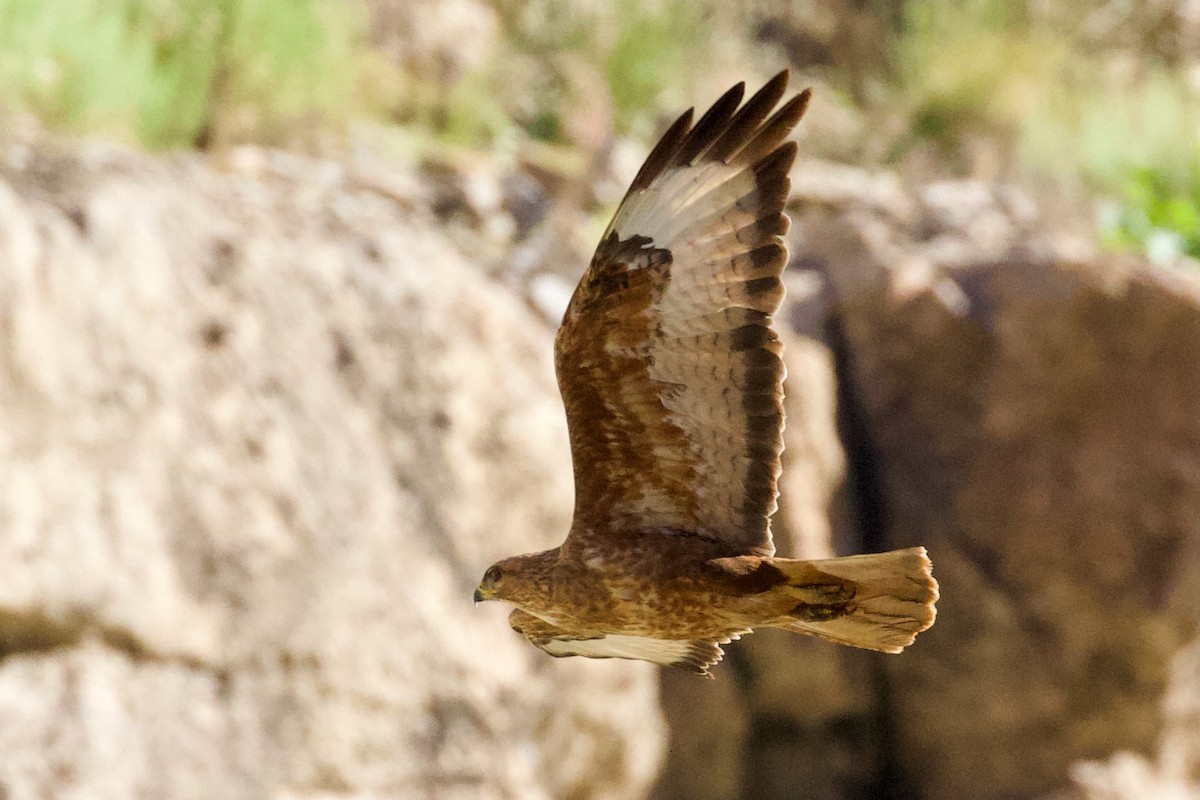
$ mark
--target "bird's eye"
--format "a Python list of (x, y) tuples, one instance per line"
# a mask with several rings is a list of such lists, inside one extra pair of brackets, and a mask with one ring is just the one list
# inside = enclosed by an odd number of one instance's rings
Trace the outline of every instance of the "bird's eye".
[(493, 565), (487, 572), (484, 578), (486, 582), (493, 583), (497, 582), (502, 578), (502, 573), (499, 567)]

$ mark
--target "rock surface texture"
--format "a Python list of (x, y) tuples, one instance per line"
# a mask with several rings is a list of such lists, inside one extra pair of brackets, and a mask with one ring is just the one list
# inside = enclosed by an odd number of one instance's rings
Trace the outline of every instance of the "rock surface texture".
[[(674, 738), (658, 798), (796, 797), (851, 799), (1200, 797), (1200, 725), (1196, 725), (1196, 640), (1200, 606), (1200, 278), (1097, 255), (1076, 241), (1044, 235), (1036, 208), (1015, 193), (973, 183), (938, 183), (915, 193), (853, 171), (802, 164), (796, 169), (790, 323), (802, 346), (789, 342), (788, 450), (777, 536), (784, 553), (840, 553), (928, 545), (942, 589), (938, 623), (904, 654), (894, 657), (837, 649), (784, 636), (752, 635), (733, 652), (725, 674), (737, 686), (711, 695), (666, 674), (663, 695)], [(737, 753), (711, 777), (703, 769), (716, 751)], [(730, 791), (725, 772), (739, 776)]]
[(563, 670), (508, 632), (501, 607), (472, 608), (470, 595), (483, 568), (502, 554), (553, 545), (569, 526), (570, 458), (551, 366), (551, 329), (515, 295), (468, 266), (436, 228), (420, 197), (337, 166), (245, 150), (220, 169), (196, 159), (158, 160), (98, 146), (72, 144), (68, 153), (48, 145), (8, 147), (0, 160), (0, 587), (0, 798), (45, 798), (622, 798), (642, 795), (657, 769), (664, 734), (654, 675), (649, 666), (584, 661)]
[[(557, 246), (555, 198), (530, 175), (396, 173), (246, 150), (215, 159), (151, 159), (111, 147), (9, 144), (0, 155), (0, 748), (0, 798), (585, 798), (887, 800), (1196, 800), (1200, 787), (1200, 290), (1200, 279), (1094, 253), (1084, 240), (1048, 236), (1038, 208), (1015, 192), (975, 183), (940, 183), (909, 191), (891, 179), (807, 161), (797, 166), (786, 338), (789, 373), (787, 464), (775, 534), (782, 553), (808, 557), (925, 544), (943, 589), (938, 623), (901, 657), (882, 656), (784, 634), (757, 633), (732, 647), (714, 682), (630, 663), (548, 659), (507, 631), (504, 608), (469, 604), (478, 574), (498, 556), (557, 544), (570, 522), (571, 466), (551, 362), (553, 324), (587, 256)], [(664, 769), (653, 791), (665, 738), (658, 691), (672, 731)]]

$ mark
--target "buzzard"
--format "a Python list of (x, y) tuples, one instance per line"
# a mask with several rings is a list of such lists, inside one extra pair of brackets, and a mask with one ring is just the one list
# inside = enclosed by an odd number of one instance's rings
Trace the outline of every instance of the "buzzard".
[(782, 238), (791, 223), (784, 212), (797, 145), (786, 139), (806, 109), (811, 91), (799, 92), (781, 105), (789, 76), (785, 70), (742, 105), (744, 83), (733, 87), (693, 124), (693, 110), (686, 111), (663, 135), (632, 182), (572, 298), (555, 339), (556, 372), (567, 415), (575, 480), (574, 521), (564, 544), (548, 551), (503, 559), (486, 570), (474, 600), (502, 600), (515, 606), (509, 624), (533, 644), (554, 656), (639, 659), (705, 674), (724, 655), (721, 646), (759, 627), (777, 627), (881, 652), (898, 653), (934, 622), (938, 589), (924, 548), (811, 561), (775, 558), (769, 520), (775, 512), (784, 420), (782, 347), (771, 318), (784, 296), (780, 277), (789, 257)]

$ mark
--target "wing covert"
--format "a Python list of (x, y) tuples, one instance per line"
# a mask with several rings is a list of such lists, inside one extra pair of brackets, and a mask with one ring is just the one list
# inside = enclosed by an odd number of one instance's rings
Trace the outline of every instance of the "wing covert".
[(734, 87), (694, 124), (689, 110), (663, 136), (632, 183), (573, 296), (556, 339), (556, 370), (568, 417), (576, 484), (574, 537), (652, 530), (685, 531), (728, 543), (734, 551), (766, 555), (774, 552), (768, 521), (775, 510), (783, 429), (781, 345), (771, 322), (784, 294), (780, 276), (788, 258), (782, 238), (790, 225), (784, 211), (797, 146), (784, 140), (803, 114), (810, 94), (802, 92), (771, 113), (785, 93), (787, 72), (783, 72), (739, 108), (744, 86)]

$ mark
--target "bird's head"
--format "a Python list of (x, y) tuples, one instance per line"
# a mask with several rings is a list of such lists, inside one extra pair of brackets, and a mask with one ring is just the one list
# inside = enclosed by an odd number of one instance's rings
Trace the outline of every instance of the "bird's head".
[(492, 565), (485, 573), (474, 593), (474, 601), (478, 603), (487, 600), (503, 599), (503, 587), (506, 575), (504, 561)]
[(521, 605), (534, 599), (539, 593), (539, 588), (544, 586), (558, 554), (555, 550), (547, 552), (507, 558), (499, 561), (488, 568), (474, 593), (474, 599), (476, 603), (488, 600), (499, 600)]

